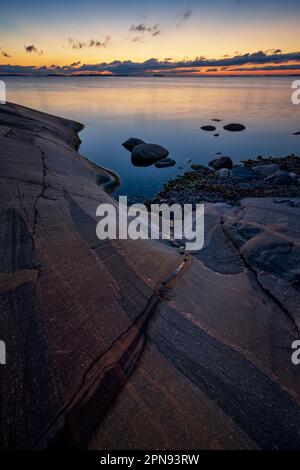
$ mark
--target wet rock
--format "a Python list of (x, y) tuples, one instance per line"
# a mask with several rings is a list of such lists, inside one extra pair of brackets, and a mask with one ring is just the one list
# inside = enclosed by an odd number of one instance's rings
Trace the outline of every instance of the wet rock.
[(300, 135), (300, 132), (295, 132), (293, 135), (297, 136)]
[(227, 168), (223, 168), (221, 169), (216, 171), (216, 174), (221, 178), (227, 178), (231, 176), (231, 170), (230, 170)]
[(225, 130), (232, 132), (239, 132), (245, 130), (246, 128), (243, 124), (233, 123), (226, 125), (224, 127)]
[(294, 181), (293, 180), (289, 173), (288, 173), (284, 171), (278, 170), (268, 177), (266, 178), (265, 179), (266, 182), (271, 183), (275, 185), (288, 185), (292, 183)]
[(134, 147), (131, 154), (132, 158), (132, 163), (137, 166), (148, 166), (156, 162), (165, 158), (169, 156), (169, 151), (161, 146), (156, 144), (144, 143), (145, 144), (140, 144)]
[(234, 167), (232, 171), (232, 177), (239, 178), (249, 179), (253, 179), (256, 178), (256, 173), (250, 168), (238, 166), (236, 167)]
[(233, 163), (230, 157), (220, 157), (220, 158), (212, 160), (209, 164), (209, 166), (216, 170), (218, 170), (224, 168), (232, 169), (233, 167)]
[(263, 179), (266, 178), (274, 173), (280, 169), (279, 165), (275, 164), (271, 164), (267, 165), (261, 165), (252, 167), (252, 169), (256, 174), (259, 178)]
[(221, 134), (216, 133), (215, 135), (214, 133), (214, 137), (217, 137)]
[(206, 166), (205, 168), (205, 166), (200, 164), (195, 163), (191, 165), (191, 169), (193, 169), (195, 171), (208, 170)]
[(212, 119), (212, 121), (217, 122), (221, 122), (221, 119), (214, 118), (216, 119)]
[(216, 130), (216, 127), (209, 125), (205, 125), (207, 126), (203, 126), (202, 125), (201, 130), (205, 131), (212, 132)]
[(172, 167), (173, 166), (177, 163), (176, 162), (174, 159), (169, 158), (165, 158), (155, 163), (155, 167), (160, 168)]
[(131, 151), (138, 145), (140, 144), (144, 144), (145, 142), (143, 140), (136, 138), (129, 138), (129, 139), (122, 144), (122, 145), (126, 150)]

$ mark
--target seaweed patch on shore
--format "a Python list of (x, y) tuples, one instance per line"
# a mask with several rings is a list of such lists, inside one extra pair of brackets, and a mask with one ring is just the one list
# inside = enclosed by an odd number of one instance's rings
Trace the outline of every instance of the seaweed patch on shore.
[(171, 203), (189, 204), (198, 203), (203, 201), (210, 202), (225, 202), (233, 205), (243, 198), (250, 197), (295, 197), (300, 196), (300, 157), (293, 155), (285, 157), (274, 157), (267, 158), (259, 157), (242, 161), (240, 165), (233, 166), (232, 170), (225, 168), (214, 170), (201, 165), (195, 164), (191, 165), (191, 170), (171, 180), (165, 184), (163, 190), (156, 194), (152, 200), (146, 203)]

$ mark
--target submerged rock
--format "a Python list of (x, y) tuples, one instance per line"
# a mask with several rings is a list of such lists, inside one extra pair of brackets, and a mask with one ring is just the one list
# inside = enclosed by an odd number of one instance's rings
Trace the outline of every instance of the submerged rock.
[(232, 132), (239, 132), (245, 130), (246, 128), (243, 124), (233, 123), (226, 125), (224, 127), (225, 130)]
[(169, 155), (169, 151), (160, 145), (148, 143), (144, 143), (138, 145), (134, 147), (131, 154), (132, 158), (132, 164), (139, 166), (148, 166), (156, 162), (165, 158)]
[(157, 168), (162, 168), (171, 167), (175, 165), (176, 163), (177, 162), (173, 159), (169, 158), (166, 158), (159, 161), (154, 164)]
[(142, 144), (146, 143), (142, 140), (138, 138), (129, 138), (129, 139), (122, 144), (122, 145), (126, 150), (131, 151), (132, 151), (137, 145)]
[(212, 132), (216, 130), (216, 127), (209, 125), (205, 125), (207, 126), (202, 126), (201, 129), (202, 130), (210, 132)]
[(220, 157), (220, 158), (212, 160), (209, 164), (209, 166), (216, 170), (218, 170), (224, 168), (232, 169), (233, 167), (233, 163), (230, 157)]

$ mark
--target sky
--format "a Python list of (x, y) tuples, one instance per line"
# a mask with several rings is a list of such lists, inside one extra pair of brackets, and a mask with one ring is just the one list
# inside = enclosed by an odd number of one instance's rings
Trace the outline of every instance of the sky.
[(300, 74), (300, 0), (216, 0), (212, 2), (199, 0), (97, 0), (54, 0), (50, 1), (26, 0), (1, 0), (0, 23), (0, 74), (20, 74), (37, 75), (60, 74), (108, 74), (151, 75), (155, 73), (167, 75), (289, 74)]

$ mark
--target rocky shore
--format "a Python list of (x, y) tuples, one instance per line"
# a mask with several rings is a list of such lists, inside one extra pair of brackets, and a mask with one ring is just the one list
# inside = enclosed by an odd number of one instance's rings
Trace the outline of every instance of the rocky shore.
[(242, 198), (251, 197), (300, 197), (300, 157), (293, 155), (285, 157), (248, 159), (235, 166), (229, 157), (220, 157), (210, 162), (208, 167), (198, 164), (191, 164), (191, 170), (166, 183), (163, 189), (150, 202), (156, 203), (161, 202), (191, 204), (202, 202), (226, 202), (230, 204), (237, 204)]
[[(0, 105), (0, 183), (1, 198), (0, 291), (1, 339), (7, 343), (7, 364), (1, 367), (0, 448), (46, 448), (135, 449), (300, 449), (300, 368), (291, 363), (292, 342), (299, 339), (300, 317), (300, 230), (299, 197), (251, 197), (239, 199), (224, 196), (224, 202), (207, 203), (205, 209), (205, 247), (195, 254), (182, 253), (174, 246), (151, 240), (99, 240), (96, 236), (96, 208), (101, 203), (116, 203), (105, 190), (116, 182), (110, 173), (92, 164), (78, 153), (78, 135), (80, 124), (11, 104)], [(192, 181), (216, 181), (218, 186), (229, 183), (235, 176), (219, 177), (215, 171), (197, 169), (189, 172), (194, 189), (183, 200), (203, 200), (201, 187)], [(282, 160), (269, 162), (280, 166), (280, 171), (299, 174), (291, 158), (282, 164)], [(150, 151), (154, 159), (161, 148), (139, 147), (138, 160)], [(278, 195), (283, 195), (284, 185), (278, 185)], [(169, 200), (180, 196), (179, 187)], [(244, 167), (254, 171), (252, 161)], [(266, 162), (261, 160), (254, 165), (263, 167)]]

